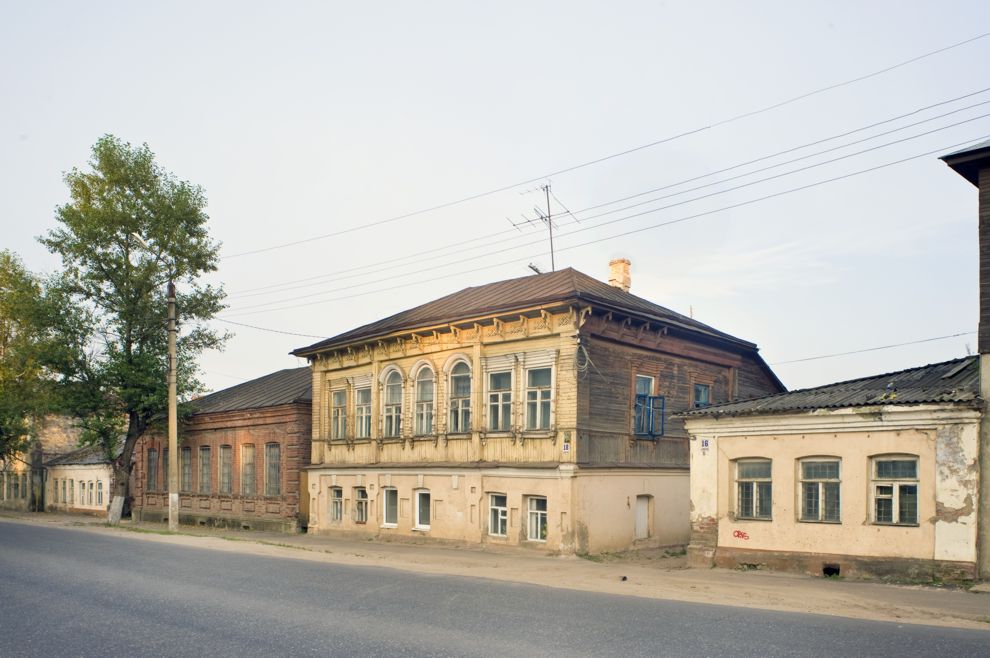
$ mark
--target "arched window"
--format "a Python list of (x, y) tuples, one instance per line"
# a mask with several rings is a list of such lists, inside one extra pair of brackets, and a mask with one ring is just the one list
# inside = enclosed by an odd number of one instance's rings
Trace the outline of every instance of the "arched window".
[(401, 434), (402, 400), (402, 375), (397, 371), (392, 371), (387, 376), (384, 383), (383, 412), (384, 424), (383, 437), (397, 437)]
[(450, 398), (449, 402), (450, 414), (450, 423), (448, 433), (463, 433), (471, 431), (471, 370), (467, 363), (461, 361), (456, 364), (451, 371), (450, 380)]
[(433, 424), (435, 389), (434, 385), (435, 381), (433, 370), (428, 367), (422, 367), (416, 376), (415, 391), (415, 433), (420, 436), (433, 434)]

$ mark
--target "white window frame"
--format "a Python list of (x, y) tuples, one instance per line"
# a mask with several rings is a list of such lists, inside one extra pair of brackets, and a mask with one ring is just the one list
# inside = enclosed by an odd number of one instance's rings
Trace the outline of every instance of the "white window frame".
[[(459, 360), (451, 367), (448, 379), (448, 401), (450, 413), (448, 432), (458, 434), (472, 432), (472, 414), (473, 372), (470, 364), (464, 360)], [(467, 378), (468, 386), (468, 396), (454, 396), (455, 387), (454, 382), (455, 378)], [(466, 368), (466, 372), (454, 372), (462, 366)]]
[(334, 486), (336, 487), (330, 487), (328, 496), (329, 500), (328, 510), (329, 514), (329, 521), (332, 523), (341, 523), (343, 520), (343, 488)]
[(96, 503), (99, 507), (103, 505), (103, 493), (104, 489), (102, 480), (98, 481), (97, 480), (96, 499)]
[[(920, 525), (920, 485), (918, 476), (920, 461), (917, 455), (897, 454), (871, 456), (871, 494), (870, 498), (871, 508), (871, 517), (873, 525), (916, 527)], [(914, 477), (899, 476), (882, 477), (879, 473), (881, 462), (914, 462)], [(914, 488), (914, 520), (902, 520), (902, 499), (906, 489)], [(879, 500), (890, 500), (891, 521), (880, 521), (877, 507)], [(890, 489), (890, 493), (881, 494), (881, 487)]]
[(330, 439), (334, 440), (346, 438), (347, 416), (347, 393), (346, 389), (335, 389), (330, 392)]
[[(773, 500), (772, 485), (772, 460), (763, 458), (736, 459), (734, 468), (736, 500), (736, 519), (744, 520), (771, 521)], [(769, 466), (770, 476), (744, 476), (741, 472), (743, 465), (765, 463)], [(743, 510), (744, 502), (747, 498), (743, 493), (747, 488), (750, 492), (748, 498), (751, 502), (751, 510)], [(768, 493), (770, 499), (767, 504), (768, 513), (764, 515), (759, 512), (764, 507), (764, 499)], [(765, 485), (769, 485), (769, 492), (767, 489)]]
[[(527, 496), (527, 538), (529, 541), (542, 542), (546, 542), (549, 530), (548, 502), (546, 496)], [(543, 510), (539, 509), (539, 502), (543, 502)]]
[[(418, 489), (414, 491), (414, 530), (429, 530), (432, 510), (432, 502), (430, 490), (424, 489)], [(426, 515), (425, 524), (422, 517), (425, 510)], [(426, 502), (425, 509), (423, 503), (424, 497)]]
[[(489, 432), (508, 432), (512, 431), (513, 396), (515, 373), (510, 369), (491, 370), (486, 373), (486, 425)], [(507, 389), (492, 390), (492, 377), (505, 374), (509, 374), (509, 385)], [(504, 419), (505, 423), (499, 422), (497, 428), (494, 424), (496, 414), (500, 420)], [(497, 414), (492, 412), (497, 409)]]
[[(402, 423), (405, 392), (404, 379), (402, 373), (396, 368), (392, 367), (384, 372), (381, 379), (381, 402), (382, 438), (398, 438), (402, 436)], [(396, 386), (398, 390), (398, 401), (389, 401), (390, 388), (394, 394)]]
[[(371, 386), (366, 386), (355, 389), (355, 438), (364, 439), (371, 437), (371, 408), (372, 404), (371, 399)], [(366, 394), (367, 400), (362, 403), (361, 398)]]
[[(380, 489), (382, 501), (382, 522), (381, 527), (386, 528), (394, 528), (398, 526), (399, 508), (399, 503), (398, 490), (393, 487), (384, 487)], [(394, 520), (389, 520), (389, 497), (394, 497), (395, 504), (394, 507)]]
[(354, 523), (362, 525), (367, 524), (369, 515), (369, 499), (366, 487), (354, 487)]
[[(841, 523), (841, 462), (840, 458), (824, 457), (809, 457), (798, 460), (798, 501), (797, 506), (799, 521), (810, 523), (827, 523), (836, 524)], [(813, 473), (809, 475), (805, 467), (824, 464), (835, 465), (836, 469), (835, 477)], [(828, 514), (830, 507), (830, 501), (834, 502), (835, 516)], [(811, 512), (807, 503), (813, 500), (815, 511)]]
[[(435, 417), (437, 382), (436, 374), (432, 367), (424, 365), (417, 371), (414, 383), (414, 428), (416, 436), (429, 436), (435, 434)], [(430, 384), (431, 392), (428, 400), (420, 400), (421, 390), (426, 383)], [(428, 378), (423, 377), (428, 372)]]
[[(525, 374), (526, 392), (525, 390), (526, 410), (525, 429), (531, 431), (550, 431), (553, 426), (553, 395), (555, 374), (553, 366), (543, 366), (525, 369)], [(544, 386), (532, 386), (530, 380), (531, 373), (545, 370), (549, 372), (549, 382)]]
[[(508, 498), (506, 494), (498, 493), (489, 493), (489, 535), (497, 537), (507, 537), (508, 533)], [(501, 501), (495, 501), (499, 497)], [(501, 504), (496, 503), (501, 502)]]

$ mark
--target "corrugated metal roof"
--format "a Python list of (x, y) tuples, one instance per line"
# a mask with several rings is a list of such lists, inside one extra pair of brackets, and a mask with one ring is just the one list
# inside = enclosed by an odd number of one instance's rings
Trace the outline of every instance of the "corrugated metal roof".
[(610, 285), (571, 268), (567, 268), (554, 272), (534, 275), (467, 288), (430, 302), (296, 350), (291, 353), (301, 356), (397, 332), (456, 322), (476, 317), (553, 303), (590, 303), (660, 322), (735, 343), (747, 349), (756, 349), (755, 344), (737, 338), (683, 315)]
[[(91, 445), (57, 456), (47, 461), (44, 465), (48, 467), (64, 465), (85, 465), (108, 464), (111, 462), (105, 457), (102, 446)], [(117, 450), (117, 454), (119, 455), (122, 445)]]
[(972, 356), (939, 363), (765, 397), (716, 405), (679, 414), (683, 417), (752, 415), (814, 410), (828, 408), (841, 408), (882, 405), (904, 405), (928, 403), (973, 403), (979, 399), (979, 372), (978, 357)]
[(191, 402), (195, 414), (243, 410), (271, 407), (298, 402), (312, 402), (312, 376), (309, 366), (298, 368), (281, 370), (258, 378), (196, 399)]

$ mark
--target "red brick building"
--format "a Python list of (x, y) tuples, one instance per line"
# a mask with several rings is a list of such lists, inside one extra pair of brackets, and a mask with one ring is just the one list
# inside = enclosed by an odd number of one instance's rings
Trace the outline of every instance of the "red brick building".
[[(301, 478), (302, 468), (309, 464), (311, 448), (312, 380), (310, 368), (304, 367), (279, 371), (198, 399), (193, 403), (195, 411), (180, 428), (179, 445), (180, 523), (244, 529), (262, 529), (292, 532), (299, 528)], [(167, 438), (162, 435), (151, 435), (140, 440), (135, 450), (132, 515), (138, 520), (161, 521), (168, 517), (168, 460)]]

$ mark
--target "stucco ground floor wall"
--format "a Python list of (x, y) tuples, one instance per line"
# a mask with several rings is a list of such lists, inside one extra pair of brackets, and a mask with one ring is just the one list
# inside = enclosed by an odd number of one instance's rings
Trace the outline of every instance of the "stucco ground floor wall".
[[(776, 569), (814, 574), (872, 578), (971, 579), (976, 575), (978, 513), (978, 410), (950, 405), (924, 405), (905, 407), (892, 406), (819, 411), (797, 414), (691, 419), (687, 423), (691, 436), (691, 542), (688, 548), (689, 565)], [(755, 484), (746, 482), (738, 464), (757, 461), (767, 464), (762, 485), (773, 499), (759, 514), (753, 514)], [(827, 504), (824, 486), (804, 475), (803, 463), (833, 463), (831, 517), (820, 514)], [(880, 519), (878, 497), (884, 505), (892, 505), (904, 486), (917, 510), (906, 519)], [(902, 479), (881, 476), (876, 464), (887, 459), (916, 466)], [(810, 509), (821, 517), (807, 519)]]
[[(554, 552), (578, 553), (622, 550), (637, 546), (686, 545), (691, 530), (688, 515), (688, 477), (686, 469), (584, 469), (569, 463), (548, 465), (471, 467), (410, 465), (394, 466), (311, 466), (307, 472), (309, 500), (308, 531), (315, 533), (345, 533), (376, 537), (399, 536), (530, 547)], [(428, 516), (424, 516), (424, 504), (429, 506)]]
[(45, 494), (45, 510), (55, 512), (70, 512), (100, 515), (106, 513), (109, 507), (111, 496), (112, 469), (109, 464), (52, 465), (46, 469)]
[(6, 464), (4, 470), (0, 471), (0, 509), (16, 510), (23, 511), (30, 507), (32, 481), (31, 472), (23, 463), (15, 461), (11, 464)]

